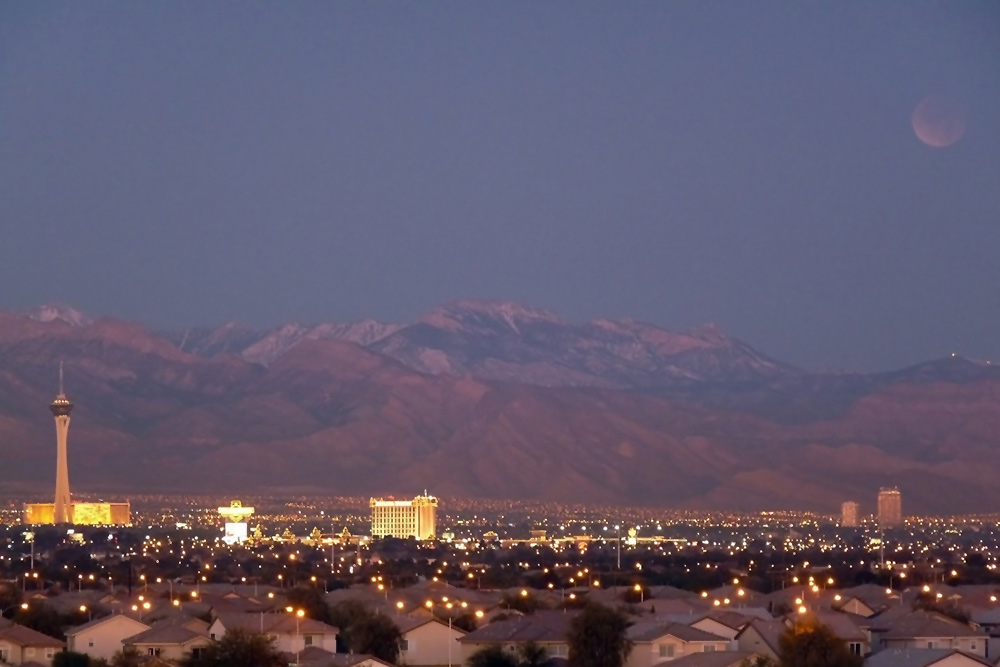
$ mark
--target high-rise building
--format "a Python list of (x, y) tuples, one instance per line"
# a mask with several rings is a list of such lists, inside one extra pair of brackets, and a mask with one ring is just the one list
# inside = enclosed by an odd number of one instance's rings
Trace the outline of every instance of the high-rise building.
[(859, 527), (859, 503), (852, 501), (847, 501), (842, 504), (842, 512), (841, 527)]
[(370, 503), (372, 515), (371, 523), (372, 537), (381, 537), (390, 536), (402, 538), (414, 537), (419, 540), (432, 539), (436, 536), (436, 509), (439, 501), (426, 493), (422, 496), (417, 496), (413, 500), (405, 501), (371, 498)]
[(70, 414), (74, 406), (65, 395), (64, 386), (63, 366), (60, 362), (59, 381), (59, 391), (50, 408), (55, 420), (57, 445), (55, 497), (53, 503), (26, 504), (23, 523), (35, 525), (42, 524), (111, 525), (130, 525), (130, 506), (128, 502), (120, 503), (110, 503), (102, 502), (92, 503), (72, 502), (69, 484), (67, 442)]
[(903, 517), (900, 491), (896, 487), (880, 489), (877, 502), (878, 514), (879, 527), (897, 527), (903, 525)]

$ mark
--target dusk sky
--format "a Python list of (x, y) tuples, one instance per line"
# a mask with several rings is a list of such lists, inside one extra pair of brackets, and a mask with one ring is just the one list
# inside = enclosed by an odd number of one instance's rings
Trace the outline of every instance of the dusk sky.
[[(711, 322), (773, 357), (812, 369), (886, 370), (953, 353), (1000, 361), (1000, 2), (898, 2), (272, 2), (0, 2), (0, 309), (22, 309), (57, 300), (85, 311), (171, 329), (237, 320), (254, 326), (362, 319), (409, 321), (436, 305), (462, 298), (516, 300), (580, 322), (596, 317), (629, 317), (679, 331)], [(961, 116), (927, 121), (931, 134), (964, 119), (964, 134), (949, 147), (932, 147), (919, 140), (910, 118), (927, 96), (950, 102)]]

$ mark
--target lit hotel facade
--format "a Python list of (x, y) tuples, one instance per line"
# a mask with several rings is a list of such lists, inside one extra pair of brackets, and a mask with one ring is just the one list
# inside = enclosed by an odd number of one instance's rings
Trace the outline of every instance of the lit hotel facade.
[(847, 501), (842, 504), (842, 510), (841, 527), (859, 527), (859, 503), (852, 501)]
[(898, 488), (893, 487), (891, 488), (882, 488), (878, 495), (877, 504), (878, 520), (879, 526), (884, 528), (891, 527), (898, 527), (902, 526), (904, 522), (902, 510), (901, 494)]
[(374, 498), (370, 499), (371, 515), (371, 533), (373, 538), (380, 538), (390, 536), (401, 538), (413, 537), (419, 540), (433, 539), (436, 535), (436, 511), (438, 503), (437, 498), (426, 494), (407, 501)]

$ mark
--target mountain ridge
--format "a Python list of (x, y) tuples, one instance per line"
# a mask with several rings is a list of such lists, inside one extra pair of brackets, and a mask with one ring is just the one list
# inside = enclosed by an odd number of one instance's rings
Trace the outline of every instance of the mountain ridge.
[(872, 498), (880, 485), (900, 485), (908, 506), (928, 512), (1000, 508), (1000, 494), (990, 481), (1000, 472), (1000, 372), (992, 365), (952, 356), (881, 374), (815, 374), (781, 363), (713, 327), (677, 334), (630, 320), (596, 320), (577, 326), (549, 312), (520, 306), (456, 302), (408, 325), (376, 323), (288, 325), (282, 343), (268, 349), (268, 363), (246, 358), (246, 351), (282, 327), (261, 334), (236, 324), (163, 336), (135, 323), (83, 317), (33, 319), (29, 314), (0, 312), (0, 458), (0, 484), (51, 479), (54, 453), (49, 410), (59, 360), (66, 362), (67, 392), (76, 405), (70, 439), (71, 476), (76, 483), (127, 488), (220, 489), (318, 487), (353, 495), (429, 488), (442, 495), (639, 504), (706, 509), (809, 509), (836, 511), (836, 500)]

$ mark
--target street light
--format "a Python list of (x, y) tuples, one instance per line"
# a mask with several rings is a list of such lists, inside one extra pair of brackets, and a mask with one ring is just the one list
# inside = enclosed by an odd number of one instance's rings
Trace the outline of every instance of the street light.
[(298, 666), (300, 656), (301, 644), (300, 625), (300, 621), (304, 615), (304, 610), (300, 609), (296, 613), (296, 663)]
[[(449, 611), (448, 618), (448, 625), (449, 631), (447, 639), (448, 643), (448, 667), (452, 667), (452, 644), (453, 640), (451, 635), (452, 625), (452, 616)], [(450, 609), (452, 605), (451, 605), (450, 601), (446, 606)]]
[(81, 613), (87, 613), (88, 615), (88, 622), (92, 620), (92, 611), (85, 605), (81, 605), (79, 609)]
[(640, 605), (644, 600), (644, 592), (640, 584), (637, 583), (634, 588), (635, 591), (640, 593)]
[(617, 570), (621, 569), (620, 557), (621, 553), (620, 527), (621, 526), (616, 524), (615, 527), (616, 531), (617, 545)]

